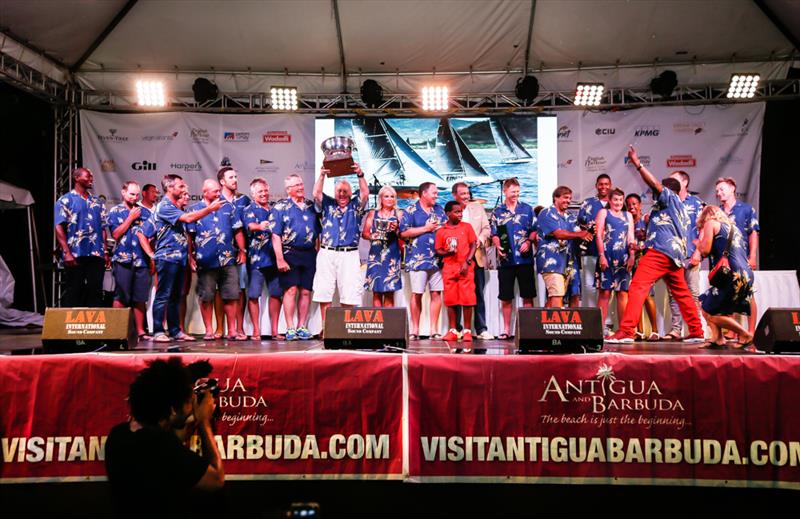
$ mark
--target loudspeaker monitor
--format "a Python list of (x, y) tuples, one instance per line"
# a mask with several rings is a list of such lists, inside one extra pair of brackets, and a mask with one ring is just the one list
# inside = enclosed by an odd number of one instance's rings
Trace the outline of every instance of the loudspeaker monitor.
[(325, 349), (360, 349), (381, 350), (406, 349), (408, 334), (407, 313), (405, 308), (364, 307), (352, 308), (331, 307), (327, 310), (323, 341)]
[(96, 308), (83, 307), (79, 308), (46, 308), (42, 338), (44, 353), (67, 353), (132, 349), (136, 347), (138, 340), (133, 314), (131, 308)]
[(800, 308), (768, 308), (759, 322), (755, 332), (754, 341), (757, 349), (770, 353), (800, 353)]
[(600, 309), (596, 308), (520, 308), (518, 312), (516, 340), (515, 338), (517, 352), (525, 354), (536, 353), (575, 353), (598, 352), (603, 349), (603, 329)]

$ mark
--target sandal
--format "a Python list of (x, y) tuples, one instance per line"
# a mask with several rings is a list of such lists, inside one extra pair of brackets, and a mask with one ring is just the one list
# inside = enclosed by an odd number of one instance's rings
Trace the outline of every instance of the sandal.
[(153, 338), (153, 342), (164, 343), (172, 342), (172, 340), (169, 336), (164, 333), (156, 333)]
[(154, 337), (146, 333), (142, 333), (138, 335), (138, 340), (141, 341), (152, 341)]
[(202, 340), (207, 341), (212, 341), (217, 340), (216, 334), (210, 333), (206, 333), (202, 338)]
[(442, 340), (442, 335), (437, 333), (430, 336), (430, 340)]
[(498, 338), (496, 339), (506, 341), (510, 339), (510, 337), (509, 335), (505, 333), (502, 333), (496, 337)]
[(651, 332), (651, 333), (645, 340), (645, 341), (650, 342), (657, 342), (661, 340), (661, 338), (657, 332)]
[(419, 339), (418, 335), (414, 334), (409, 334), (408, 339), (410, 341), (418, 341)]
[(663, 336), (661, 336), (659, 340), (665, 342), (681, 342), (683, 338), (680, 336), (671, 332), (669, 332), (669, 333)]
[(196, 338), (184, 332), (180, 332), (175, 336), (175, 340), (182, 342), (192, 342), (196, 341)]
[(249, 338), (249, 340), (254, 341), (261, 341), (261, 335), (251, 335)]
[(228, 342), (229, 341), (235, 341), (239, 342), (248, 340), (248, 337), (245, 335), (234, 335), (236, 336), (231, 336), (227, 337)]

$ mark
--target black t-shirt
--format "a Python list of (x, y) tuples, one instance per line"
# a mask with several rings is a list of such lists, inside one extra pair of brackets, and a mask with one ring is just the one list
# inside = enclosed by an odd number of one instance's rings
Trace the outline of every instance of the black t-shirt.
[(159, 516), (175, 518), (190, 516), (192, 506), (190, 492), (208, 470), (208, 462), (182, 444), (174, 433), (158, 428), (146, 427), (131, 433), (128, 421), (114, 427), (108, 436), (105, 447), (105, 464), (118, 516), (125, 517)]

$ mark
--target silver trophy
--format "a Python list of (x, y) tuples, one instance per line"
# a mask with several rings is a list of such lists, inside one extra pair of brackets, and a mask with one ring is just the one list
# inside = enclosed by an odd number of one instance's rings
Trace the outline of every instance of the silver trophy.
[(347, 137), (341, 136), (335, 136), (325, 140), (321, 145), (321, 149), (324, 155), (323, 167), (329, 170), (328, 177), (335, 177), (354, 174), (353, 166), (352, 151), (354, 144), (353, 140)]
[(385, 241), (387, 240), (391, 224), (391, 220), (383, 218), (375, 218), (375, 232), (373, 232), (372, 239), (379, 241)]

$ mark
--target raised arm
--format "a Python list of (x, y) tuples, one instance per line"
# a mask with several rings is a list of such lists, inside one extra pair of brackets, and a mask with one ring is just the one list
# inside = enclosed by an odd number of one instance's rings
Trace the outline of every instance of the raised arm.
[(663, 186), (645, 166), (641, 162), (635, 150), (632, 145), (629, 145), (628, 158), (637, 170), (642, 178), (649, 187), (655, 190), (659, 193), (663, 190)]

